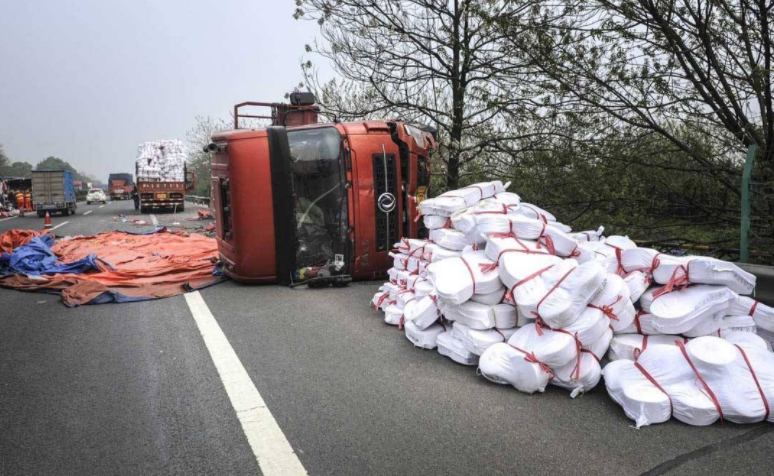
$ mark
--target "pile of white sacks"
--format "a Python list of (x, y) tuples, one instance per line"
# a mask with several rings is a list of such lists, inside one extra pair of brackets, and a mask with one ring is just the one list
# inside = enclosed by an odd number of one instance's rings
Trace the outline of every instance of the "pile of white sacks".
[(185, 166), (187, 159), (187, 155), (185, 147), (181, 140), (161, 140), (157, 141), (147, 142), (138, 145), (136, 162), (137, 166), (137, 174), (138, 180), (151, 181), (173, 181), (180, 182), (185, 180)]
[(534, 205), (521, 202), (518, 195), (506, 191), (509, 185), (495, 180), (451, 191), (420, 203), (422, 218), (429, 231), (429, 240), (405, 239), (395, 245), (390, 280), (374, 295), (373, 304), (384, 312), (385, 323), (398, 326), (415, 346), (435, 350), (463, 365), (477, 366), (480, 374), (492, 382), (510, 385), (525, 393), (543, 392), (549, 384), (569, 390), (572, 398), (597, 386), (603, 374), (609, 394), (639, 426), (668, 420), (672, 416), (693, 425), (709, 424), (721, 417), (738, 423), (769, 420), (769, 402), (774, 403), (774, 358), (769, 343), (756, 333), (774, 332), (774, 310), (748, 297), (755, 289), (755, 277), (730, 263), (706, 257), (674, 257), (636, 246), (627, 236), (602, 237), (604, 229), (575, 233), (550, 213)]

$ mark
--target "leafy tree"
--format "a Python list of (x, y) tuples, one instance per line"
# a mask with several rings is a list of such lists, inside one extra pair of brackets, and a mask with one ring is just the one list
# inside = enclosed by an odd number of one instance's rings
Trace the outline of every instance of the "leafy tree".
[(192, 195), (210, 197), (211, 179), (211, 159), (209, 153), (204, 152), (204, 147), (210, 144), (212, 135), (217, 132), (222, 130), (231, 129), (233, 126), (231, 122), (221, 119), (217, 119), (206, 116), (197, 116), (195, 119), (196, 125), (187, 131), (186, 138), (189, 148), (189, 160), (190, 168), (196, 172), (197, 178), (197, 182)]
[[(521, 130), (504, 128), (506, 115), (523, 113), (531, 95), (526, 66), (520, 59), (502, 48), (502, 33), (485, 21), (489, 17), (507, 14), (517, 16), (529, 11), (533, 1), (518, 2), (482, 0), (338, 0), (297, 0), (295, 18), (317, 21), (324, 41), (307, 47), (308, 52), (315, 52), (329, 60), (343, 80), (320, 84), (310, 62), (304, 64), (306, 83), (321, 100), (326, 111), (339, 117), (358, 117), (391, 116), (436, 126), (443, 140), (439, 154), (445, 167), (446, 185), (450, 188), (458, 188), (462, 169), (482, 154), (498, 149), (502, 144), (522, 138)], [(503, 79), (525, 74), (521, 83), (507, 87)]]
[(2, 144), (0, 142), (0, 175), (4, 173), (4, 169), (8, 166), (10, 161), (5, 152)]
[(31, 173), (33, 169), (32, 165), (26, 162), (21, 162), (17, 161), (10, 164), (0, 169), (0, 175), (11, 177), (22, 177), (27, 178), (31, 177)]

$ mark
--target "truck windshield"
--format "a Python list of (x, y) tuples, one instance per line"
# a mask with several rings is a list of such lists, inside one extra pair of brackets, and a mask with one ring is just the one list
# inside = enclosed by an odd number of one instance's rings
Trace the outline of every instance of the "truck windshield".
[(344, 266), (346, 254), (348, 230), (347, 195), (344, 185), (346, 178), (341, 145), (342, 138), (337, 129), (333, 127), (288, 131), (292, 164), (294, 187), (296, 198), (296, 235), (298, 242), (296, 254), (296, 268), (331, 266), (335, 268), (338, 262), (343, 267), (335, 270), (346, 272)]

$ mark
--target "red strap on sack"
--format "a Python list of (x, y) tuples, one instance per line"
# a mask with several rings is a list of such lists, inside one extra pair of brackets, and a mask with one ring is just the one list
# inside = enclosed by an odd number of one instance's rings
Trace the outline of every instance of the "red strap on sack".
[(535, 352), (527, 352), (509, 343), (507, 344), (525, 355), (525, 361), (536, 364), (545, 372), (549, 374), (549, 380), (552, 380), (555, 376), (554, 371), (546, 364), (538, 359), (534, 353)]
[(504, 343), (505, 342), (507, 341), (507, 339), (503, 333), (498, 329), (496, 327), (492, 329), (495, 331), (502, 337)]
[(640, 321), (640, 316), (644, 314), (646, 314), (645, 311), (640, 310), (635, 314), (634, 323), (638, 334), (643, 334)]
[(385, 292), (379, 298), (375, 304), (375, 310), (378, 310), (386, 299), (389, 297), (389, 292)]
[(581, 349), (581, 352), (590, 354), (598, 363), (601, 363), (601, 359), (592, 351), (588, 349)]
[(544, 244), (549, 254), (554, 255), (556, 254), (554, 245), (553, 240), (551, 236), (545, 234), (547, 223), (548, 222), (544, 220), (540, 234), (537, 240), (537, 244), (536, 248), (541, 250), (541, 243)]
[(553, 267), (554, 265), (549, 266), (539, 270), (532, 274), (524, 278), (513, 285), (509, 291), (505, 294), (504, 299), (506, 301), (513, 301), (513, 293), (516, 288), (529, 281), (539, 276), (545, 272)]
[(767, 421), (770, 414), (770, 409), (768, 401), (755, 372), (743, 348), (736, 344), (734, 345), (740, 352), (753, 378), (763, 402), (765, 407), (766, 411), (763, 421)]
[(472, 212), (473, 215), (496, 214), (508, 214), (508, 208), (504, 203), (501, 210), (489, 210)]
[(612, 320), (619, 321), (617, 316), (613, 310), (613, 306), (619, 302), (623, 297), (622, 295), (618, 295), (615, 301), (608, 305), (603, 305), (599, 306), (592, 304), (588, 304), (588, 307), (600, 310), (607, 317)]
[(759, 303), (759, 301), (755, 300), (749, 312), (749, 316), (752, 317), (753, 317)]
[(642, 348), (635, 348), (633, 352), (634, 359), (637, 360), (642, 353), (647, 349), (648, 341), (648, 335), (644, 335), (643, 337), (642, 344)]
[[(536, 307), (536, 310), (531, 312), (536, 318), (540, 318), (539, 309), (540, 306), (544, 301), (554, 290), (558, 288), (558, 287), (576, 268), (572, 268), (563, 276), (559, 279), (543, 298), (539, 301)], [(538, 327), (538, 334), (542, 333)]]
[[(654, 299), (662, 295), (683, 289), (690, 284), (689, 266), (693, 260), (683, 265), (678, 265), (673, 272), (667, 284), (653, 292)], [(682, 276), (678, 276), (678, 272), (682, 270)]]
[(606, 243), (604, 244), (614, 249), (615, 255), (617, 262), (617, 267), (616, 272), (619, 276), (623, 276), (627, 273), (622, 264), (622, 248)]
[(576, 244), (571, 252), (570, 251), (569, 257), (572, 258), (578, 257), (581, 256), (581, 253), (579, 249), (579, 245), (577, 242)]
[(698, 370), (690, 359), (686, 350), (683, 342), (679, 341), (675, 341), (676, 345), (680, 348), (682, 354), (692, 369), (699, 380), (702, 384), (707, 393), (707, 395), (711, 400), (719, 413), (719, 415), (721, 422), (721, 427), (723, 423), (723, 414), (722, 409), (718, 400), (714, 393), (701, 375)]
[(474, 274), (471, 267), (464, 257), (461, 256), (460, 258), (463, 263), (464, 263), (470, 274), (473, 284), (473, 294), (476, 294), (476, 283)]
[(673, 403), (670, 395), (666, 391), (650, 374), (644, 367), (635, 360), (634, 365), (646, 378), (668, 398), (670, 405), (670, 418), (673, 412)]

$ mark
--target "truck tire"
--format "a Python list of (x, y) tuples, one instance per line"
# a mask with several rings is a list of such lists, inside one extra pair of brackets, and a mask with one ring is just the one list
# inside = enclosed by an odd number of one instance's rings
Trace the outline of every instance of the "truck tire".
[(39, 211), (38, 210), (37, 215), (40, 218), (44, 218), (45, 216), (45, 212)]
[(86, 205), (91, 205), (91, 202), (89, 201), (85, 202), (88, 204)]
[(184, 204), (177, 207), (177, 211), (180, 212), (184, 212), (185, 210), (185, 206)]
[(65, 217), (70, 215), (70, 211), (67, 207), (66, 209), (62, 210), (62, 215), (65, 216)]

